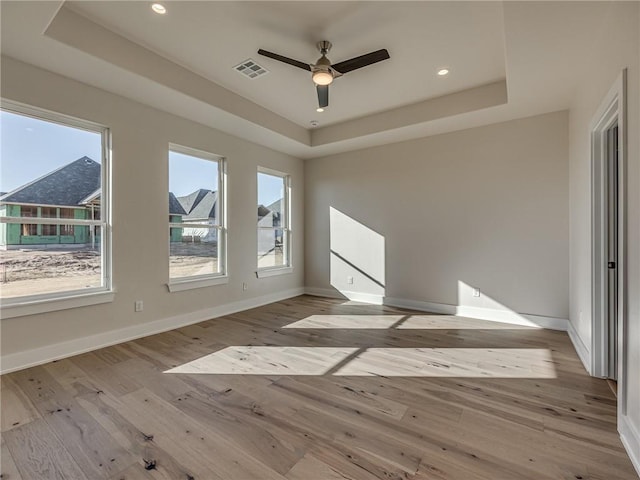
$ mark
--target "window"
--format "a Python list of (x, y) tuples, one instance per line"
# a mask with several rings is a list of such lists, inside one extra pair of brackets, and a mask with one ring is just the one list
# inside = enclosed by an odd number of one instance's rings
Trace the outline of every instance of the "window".
[[(74, 236), (74, 225), (60, 225), (60, 236)], [(60, 218), (70, 219), (74, 219), (74, 210), (69, 208), (60, 208)], [(92, 215), (88, 218), (99, 220), (99, 216)], [(99, 227), (93, 227), (94, 230), (99, 229)]]
[[(43, 224), (42, 227), (42, 236), (53, 236), (57, 235), (57, 225)], [(52, 207), (41, 207), (41, 218), (56, 218), (57, 214), (57, 209)]]
[[(67, 299), (67, 303), (62, 302), (41, 310), (65, 308), (59, 305), (77, 305), (81, 294), (110, 292), (109, 225), (104, 221), (90, 215), (89, 203), (93, 201), (91, 208), (102, 210), (102, 218), (109, 218), (104, 211), (109, 207), (108, 182), (108, 130), (98, 125), (58, 114), (3, 101), (0, 116), (1, 123), (0, 180), (0, 197), (0, 247), (3, 251), (0, 263), (0, 295), (4, 317), (25, 314), (12, 312), (27, 308), (35, 302), (39, 305), (53, 305), (45, 301)], [(98, 241), (92, 241), (92, 230), (98, 231)]]
[(272, 270), (290, 267), (291, 234), (289, 221), (290, 201), (290, 177), (285, 174), (266, 169), (260, 168), (257, 175), (257, 196), (258, 200), (257, 217), (257, 236), (258, 240), (257, 249), (257, 262), (258, 270)]
[[(170, 285), (183, 284), (190, 283), (186, 288), (209, 285), (221, 282), (205, 283), (213, 278), (226, 278), (226, 258), (225, 163), (222, 157), (202, 151), (171, 144), (169, 154), (169, 263)], [(202, 284), (193, 283), (201, 280), (206, 282)], [(183, 289), (176, 286), (176, 290)]]
[[(37, 224), (22, 224), (20, 228), (23, 236), (37, 236)], [(37, 207), (24, 206), (20, 209), (21, 211), (21, 217), (37, 217)]]

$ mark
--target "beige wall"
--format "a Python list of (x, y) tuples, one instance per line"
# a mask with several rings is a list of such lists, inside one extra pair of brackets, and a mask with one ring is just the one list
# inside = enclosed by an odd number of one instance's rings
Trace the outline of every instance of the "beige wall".
[[(2, 320), (2, 356), (124, 328), (244, 300), (303, 288), (303, 161), (220, 132), (8, 58), (2, 58), (2, 97), (96, 122), (111, 127), (113, 154), (113, 281), (116, 292), (113, 303)], [(167, 149), (170, 142), (224, 155), (228, 161), (228, 245), (229, 284), (169, 294), (166, 284), (168, 279), (168, 180)], [(258, 165), (291, 173), (293, 186), (294, 274), (260, 279), (256, 279), (256, 173)], [(144, 312), (134, 313), (134, 300), (144, 300)], [(242, 291), (242, 282), (248, 282), (248, 291)]]
[[(306, 161), (305, 168), (306, 287), (375, 296), (380, 295), (397, 299), (513, 311), (520, 313), (568, 319), (569, 249), (567, 112), (558, 112), (540, 116)], [(481, 289), (481, 297), (472, 297), (472, 287)], [(348, 276), (355, 277), (352, 285), (347, 282)]]
[[(570, 119), (571, 237), (571, 308), (570, 321), (587, 349), (591, 348), (592, 335), (591, 322), (591, 257), (590, 186), (591, 182), (589, 125), (597, 109), (623, 68), (628, 68), (627, 105), (627, 117), (628, 153), (626, 165), (627, 171), (627, 234), (625, 238), (627, 246), (627, 323), (627, 392), (628, 420), (635, 429), (636, 442), (640, 442), (638, 435), (640, 431), (640, 157), (639, 134), (640, 130), (639, 107), (640, 98), (639, 43), (638, 33), (640, 29), (639, 6), (638, 2), (610, 2), (600, 32), (594, 32), (592, 53), (588, 70), (584, 72), (582, 85), (577, 92), (570, 111)], [(636, 461), (640, 460), (640, 451), (636, 450)], [(640, 448), (640, 443), (636, 443), (636, 448)]]

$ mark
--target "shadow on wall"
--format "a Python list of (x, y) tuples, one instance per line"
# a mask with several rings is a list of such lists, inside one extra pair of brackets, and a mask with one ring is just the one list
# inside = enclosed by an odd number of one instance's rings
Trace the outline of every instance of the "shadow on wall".
[(380, 304), (385, 295), (385, 237), (345, 214), (330, 206), (330, 284), (349, 300), (368, 300)]
[(527, 326), (559, 328), (563, 329), (563, 320), (555, 318), (517, 312), (474, 286), (461, 280), (457, 281), (456, 304), (436, 303), (426, 299), (407, 299), (388, 296), (385, 275), (386, 254), (385, 249), (385, 237), (337, 209), (330, 206), (330, 284), (344, 297), (350, 300), (367, 302), (377, 304), (386, 304), (446, 314), (498, 321)]

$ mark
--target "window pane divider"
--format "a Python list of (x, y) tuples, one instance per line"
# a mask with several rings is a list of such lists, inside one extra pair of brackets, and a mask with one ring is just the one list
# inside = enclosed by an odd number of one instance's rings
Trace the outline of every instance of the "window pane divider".
[(182, 228), (180, 227), (189, 228), (204, 228), (217, 229), (222, 230), (223, 228), (222, 226), (203, 223), (182, 223), (170, 222), (169, 225), (172, 228)]

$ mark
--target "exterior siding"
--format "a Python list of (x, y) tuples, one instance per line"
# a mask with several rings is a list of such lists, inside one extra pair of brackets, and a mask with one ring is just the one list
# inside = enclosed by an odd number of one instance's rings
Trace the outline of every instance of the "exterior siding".
[[(84, 226), (74, 226), (73, 235), (61, 235), (61, 225), (56, 227), (57, 235), (43, 235), (43, 225), (37, 225), (37, 235), (22, 235), (22, 224), (0, 224), (0, 246), (5, 247), (24, 245), (32, 245), (81, 244), (83, 245), (91, 243), (90, 227)], [(11, 204), (0, 205), (0, 213), (2, 216), (21, 217), (21, 205)], [(90, 219), (90, 211), (84, 208), (73, 208), (74, 213), (73, 218), (69, 221)], [(37, 218), (42, 218), (42, 207), (37, 207)], [(100, 235), (96, 235), (95, 242), (98, 245), (100, 241)], [(56, 216), (60, 218), (60, 207), (56, 211)]]

